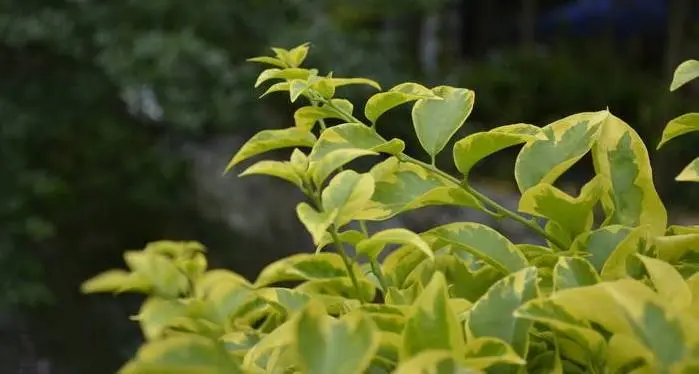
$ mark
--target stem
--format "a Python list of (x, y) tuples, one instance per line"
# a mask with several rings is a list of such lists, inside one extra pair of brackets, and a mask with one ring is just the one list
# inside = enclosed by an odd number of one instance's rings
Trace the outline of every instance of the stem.
[[(552, 244), (561, 250), (566, 249), (564, 245), (554, 237), (550, 235), (543, 229), (532, 219), (527, 219), (512, 211), (504, 207), (495, 201), (477, 191), (467, 184), (430, 164), (421, 161), (402, 153), (396, 156), (401, 161), (412, 163), (423, 167), (458, 185), (463, 189), (471, 194), (485, 204), (490, 206), (495, 212), (488, 212), (492, 215), (508, 217), (526, 226), (530, 229), (546, 239)], [(363, 122), (351, 114), (346, 112), (341, 108), (336, 106), (331, 102), (325, 99), (325, 104), (335, 110), (347, 120), (352, 122), (363, 123)]]
[[(377, 260), (373, 258), (370, 258), (370, 264), (372, 271), (379, 281), (384, 294), (386, 293), (389, 285)], [(363, 234), (368, 237), (369, 233), (365, 221), (359, 220), (360, 227)]]
[(338, 253), (342, 258), (353, 285), (357, 294), (358, 300), (362, 303), (364, 303), (362, 292), (355, 274), (353, 270), (352, 263), (343, 246), (338, 234), (337, 228), (332, 224), (330, 231), (332, 237), (335, 244), (336, 249)]

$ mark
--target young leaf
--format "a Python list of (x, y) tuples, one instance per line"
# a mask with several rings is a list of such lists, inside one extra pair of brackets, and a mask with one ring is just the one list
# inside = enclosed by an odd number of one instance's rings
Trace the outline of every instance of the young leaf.
[(671, 265), (664, 261), (637, 254), (636, 256), (642, 261), (651, 279), (655, 288), (660, 296), (666, 299), (666, 303), (680, 311), (685, 310), (689, 308), (692, 302), (692, 291), (679, 272)]
[(691, 163), (687, 165), (675, 179), (676, 181), (689, 182), (699, 182), (699, 158), (695, 158)]
[(225, 351), (221, 345), (210, 339), (192, 334), (173, 335), (165, 339), (150, 342), (140, 348), (135, 359), (126, 364), (118, 373), (123, 374), (173, 373), (212, 373), (243, 374), (242, 370), (230, 354)]
[(389, 244), (399, 244), (408, 245), (421, 251), (431, 258), (435, 257), (429, 245), (417, 234), (408, 230), (400, 228), (395, 229), (389, 229), (379, 232), (364, 240), (358, 243), (356, 248), (358, 253), (363, 254), (372, 259), (376, 259), (378, 255), (385, 246)]
[[(341, 242), (346, 243), (354, 247), (361, 241), (367, 238), (365, 234), (356, 230), (348, 230), (337, 234)], [(317, 245), (316, 249), (316, 253), (329, 244), (333, 243), (333, 236), (329, 233), (325, 233), (322, 239)]]
[(695, 60), (687, 60), (680, 64), (676, 69), (673, 75), (672, 82), (670, 86), (670, 91), (673, 91), (677, 89), (696, 78), (699, 77), (699, 61)]
[(607, 216), (606, 224), (619, 224), (630, 227), (649, 225), (654, 236), (664, 234), (667, 224), (667, 212), (654, 186), (651, 167), (647, 150), (638, 134), (628, 125), (618, 118), (610, 114), (606, 120), (602, 132), (592, 150), (593, 160), (596, 173), (603, 176), (608, 188), (602, 199), (602, 205)]
[[(316, 122), (322, 119), (333, 118), (341, 119), (344, 117), (332, 108), (327, 106), (305, 106), (296, 110), (294, 114), (295, 126), (310, 131), (312, 131)], [(333, 99), (331, 102), (336, 106), (340, 107), (344, 111), (351, 114), (353, 110), (353, 106), (351, 102), (343, 99)]]
[(322, 305), (315, 303), (304, 310), (297, 319), (295, 327), (296, 342), (295, 347), (305, 373), (312, 374), (325, 374), (329, 373), (346, 374), (352, 374), (364, 372), (370, 364), (371, 360), (379, 345), (379, 337), (374, 324), (368, 317), (360, 313), (351, 313), (338, 320), (327, 315)]
[(354, 219), (356, 213), (362, 210), (371, 197), (374, 192), (374, 180), (370, 173), (360, 174), (352, 170), (345, 170), (334, 177), (323, 191), (321, 196), (323, 209), (325, 212), (338, 211), (333, 223), (338, 227), (342, 226)]
[(154, 297), (150, 297), (142, 304), (138, 315), (131, 319), (138, 321), (145, 338), (148, 340), (153, 340), (161, 338), (166, 328), (171, 327), (172, 323), (178, 319), (188, 315), (188, 311), (186, 305), (178, 300), (171, 300)]
[(657, 146), (658, 150), (667, 142), (679, 136), (695, 131), (699, 131), (699, 113), (687, 113), (672, 120), (668, 123), (663, 132), (661, 140)]
[(513, 243), (496, 231), (482, 224), (470, 222), (458, 222), (436, 227), (426, 232), (421, 235), (426, 242), (431, 244), (432, 248), (440, 248), (451, 244), (455, 249), (466, 251), (505, 274), (514, 273), (528, 266), (527, 259)]
[(319, 245), (323, 237), (327, 233), (327, 229), (332, 225), (336, 218), (338, 213), (338, 210), (319, 212), (306, 203), (301, 202), (297, 205), (296, 209), (297, 215), (311, 235), (313, 239), (314, 244)]
[(263, 71), (258, 77), (255, 83), (254, 87), (259, 87), (263, 83), (269, 80), (274, 79), (297, 80), (307, 80), (311, 76), (317, 75), (318, 71), (314, 69), (308, 70), (310, 69), (289, 68), (283, 69), (271, 68)]
[(326, 179), (334, 172), (355, 159), (366, 156), (375, 156), (380, 155), (376, 152), (364, 149), (352, 148), (341, 148), (343, 149), (338, 149), (324, 156), (320, 161), (309, 164), (309, 172), (313, 181), (317, 186), (321, 186)]
[(539, 139), (546, 139), (540, 128), (532, 125), (520, 123), (520, 124), (509, 125), (498, 127), (487, 132), (480, 132), (472, 134), (456, 142), (453, 149), (453, 155), (455, 164), (458, 170), (467, 178), (471, 169), (479, 162), (489, 156), (499, 151), (509, 147)]
[(483, 207), (480, 201), (454, 183), (417, 165), (401, 162), (394, 156), (372, 167), (370, 172), (376, 181), (374, 194), (370, 203), (367, 208), (357, 219), (372, 220), (385, 220), (403, 212), (412, 210), (431, 205), (452, 205), (482, 209)]
[(424, 98), (433, 98), (442, 99), (429, 89), (419, 84), (407, 82), (395, 86), (388, 91), (379, 93), (374, 95), (367, 100), (364, 113), (366, 117), (371, 123), (375, 123), (382, 114), (395, 107), (409, 102)]
[(420, 263), (429, 259), (423, 252), (414, 250), (412, 246), (405, 245), (389, 253), (382, 263), (382, 271), (388, 279), (390, 285), (402, 288), (407, 277)]
[(286, 63), (277, 58), (268, 56), (258, 56), (260, 57), (255, 57), (247, 59), (246, 61), (267, 64), (275, 66), (282, 69), (290, 67), (286, 64)]
[(523, 304), (538, 297), (537, 278), (537, 270), (533, 266), (509, 275), (495, 283), (484, 296), (475, 303), (470, 312), (466, 324), (467, 339), (483, 337), (492, 337), (500, 339), (511, 346), (520, 357), (526, 357), (529, 348), (529, 335), (532, 321), (516, 318), (513, 313)]
[(290, 50), (285, 56), (288, 59), (286, 60), (289, 65), (293, 67), (297, 67), (301, 65), (307, 56), (309, 49), (309, 43), (304, 43)]
[(274, 176), (292, 183), (298, 187), (303, 188), (303, 181), (302, 177), (292, 166), (289, 162), (265, 160), (256, 163), (246, 169), (246, 170), (239, 174), (239, 177), (258, 174), (259, 175), (267, 175)]
[(412, 306), (406, 318), (405, 325), (402, 336), (402, 343), (399, 355), (401, 362), (410, 358), (424, 351), (441, 349), (450, 351), (457, 357), (461, 357), (465, 351), (465, 343), (462, 329), (459, 325), (457, 317), (448, 304), (447, 284), (443, 274), (435, 273), (432, 279)]
[[(317, 254), (312, 254), (302, 253), (293, 255), (274, 262), (266, 266), (260, 273), (255, 283), (255, 287), (262, 287), (274, 283), (286, 281), (339, 278), (348, 277), (348, 275), (343, 261), (339, 254), (333, 253), (324, 252)], [(355, 274), (359, 272), (355, 265)]]
[(356, 84), (367, 85), (372, 87), (378, 90), (382, 90), (380, 84), (370, 79), (364, 78), (330, 78), (330, 82), (334, 87), (338, 87), (348, 85)]
[(124, 255), (124, 259), (130, 269), (140, 277), (144, 278), (148, 284), (152, 286), (155, 293), (161, 296), (171, 298), (178, 297), (189, 289), (189, 281), (185, 275), (178, 269), (172, 261), (168, 259), (165, 255), (154, 252), (136, 251), (127, 251)]
[(420, 143), (430, 156), (434, 158), (445, 146), (451, 138), (462, 125), (471, 112), (474, 104), (475, 94), (472, 90), (443, 86), (439, 86), (432, 89), (433, 92), (444, 100), (426, 99), (420, 99), (413, 105), (412, 116), (413, 124)]
[(290, 83), (285, 81), (286, 82), (279, 82), (274, 84), (267, 89), (259, 98), (262, 98), (270, 94), (275, 92), (290, 91)]
[(557, 223), (567, 236), (573, 238), (590, 229), (593, 223), (593, 208), (604, 192), (604, 185), (601, 177), (597, 176), (583, 187), (579, 196), (574, 198), (550, 184), (542, 183), (527, 189), (523, 194), (519, 202), (519, 211), (525, 213), (549, 219)]
[(592, 264), (583, 258), (575, 257), (560, 257), (554, 269), (554, 275), (553, 279), (555, 291), (571, 288), (582, 287), (596, 284), (601, 281), (599, 276)]
[(515, 178), (521, 193), (540, 183), (553, 184), (560, 176), (587, 153), (598, 138), (604, 121), (609, 114), (607, 111), (600, 111), (575, 114), (556, 121), (546, 126), (541, 130), (546, 139), (538, 139), (527, 143), (519, 153), (515, 165)]
[(290, 102), (294, 103), (300, 96), (308, 91), (309, 86), (307, 81), (299, 79), (294, 79), (290, 81), (289, 86)]
[(232, 159), (226, 168), (226, 172), (233, 168), (236, 164), (256, 155), (276, 149), (291, 147), (311, 147), (316, 141), (316, 137), (309, 131), (294, 127), (289, 128), (270, 130), (263, 130), (257, 133), (245, 143)]
[(109, 292), (118, 293), (131, 291), (134, 292), (146, 292), (150, 289), (151, 285), (146, 278), (137, 274), (118, 269), (106, 271), (84, 282), (81, 286), (81, 293), (92, 293)]

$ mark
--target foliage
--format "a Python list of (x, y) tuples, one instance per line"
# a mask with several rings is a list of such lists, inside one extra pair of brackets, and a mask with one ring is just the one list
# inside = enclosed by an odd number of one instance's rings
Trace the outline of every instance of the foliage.
[[(667, 212), (654, 187), (647, 149), (633, 128), (607, 110), (574, 114), (542, 127), (525, 124), (510, 125), (467, 136), (453, 147), (454, 161), (463, 178), (454, 177), (438, 169), (434, 161), (471, 112), (476, 97), (472, 90), (447, 86), (428, 88), (417, 83), (404, 83), (370, 97), (363, 109), (367, 122), (356, 117), (354, 104), (335, 95), (344, 85), (357, 84), (381, 89), (378, 83), (365, 78), (340, 78), (301, 67), (309, 49), (307, 44), (288, 50), (274, 48), (275, 55), (253, 58), (256, 62), (270, 65), (258, 81), (276, 80), (264, 93), (287, 92), (292, 103), (305, 99), (310, 104), (297, 109), (294, 127), (262, 131), (248, 141), (231, 160), (228, 170), (251, 157), (276, 149), (294, 148), (288, 161), (258, 161), (241, 174), (268, 174), (295, 184), (309, 199), (297, 205), (297, 214), (317, 245), (316, 253), (300, 253), (270, 263), (253, 282), (227, 270), (208, 270), (203, 246), (192, 242), (156, 242), (124, 256), (130, 271), (110, 270), (84, 283), (83, 292), (140, 292), (149, 295), (136, 318), (148, 340), (121, 373), (205, 372), (210, 373), (406, 373), (411, 372), (564, 373), (690, 373), (699, 366), (699, 274), (694, 250), (699, 246), (699, 229), (694, 226), (668, 226)], [(485, 225), (473, 222), (455, 222), (418, 233), (399, 228), (370, 233), (366, 224), (429, 205), (453, 205), (482, 210), (495, 216), (517, 220), (546, 239), (546, 245), (517, 244)], [(512, 146), (521, 146), (515, 166), (515, 179), (522, 195), (518, 212), (508, 210), (472, 187), (467, 179), (470, 168), (489, 155)], [(381, 120), (392, 108), (411, 103), (413, 127), (431, 162), (423, 162), (404, 153), (404, 141), (380, 136)], [(555, 187), (556, 180), (589, 153), (597, 173), (574, 197)], [(352, 161), (370, 156), (378, 161), (369, 171), (351, 169)], [(677, 126), (666, 131), (666, 140), (685, 131)], [(349, 229), (351, 222), (359, 222), (360, 231)], [(546, 219), (544, 227), (528, 215)], [(385, 256), (380, 255), (393, 245), (399, 245)], [(281, 283), (294, 282), (294, 287), (280, 287)], [(599, 205), (603, 220), (594, 215)]]

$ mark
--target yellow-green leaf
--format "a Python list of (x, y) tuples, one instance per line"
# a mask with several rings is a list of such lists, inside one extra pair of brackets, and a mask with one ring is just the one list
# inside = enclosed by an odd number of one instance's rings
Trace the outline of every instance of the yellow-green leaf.
[(600, 275), (603, 280), (614, 280), (630, 276), (629, 271), (635, 259), (633, 255), (645, 251), (650, 239), (647, 227), (639, 227), (632, 230), (616, 247), (610, 254), (603, 266)]
[(299, 97), (307, 92), (309, 88), (309, 85), (307, 81), (299, 79), (294, 79), (289, 82), (289, 88), (290, 100), (293, 104)]
[(361, 149), (392, 154), (397, 154), (403, 151), (405, 143), (398, 139), (387, 141), (369, 127), (360, 123), (346, 123), (340, 125), (334, 126), (323, 132), (309, 156), (311, 162), (317, 162), (330, 153), (339, 149)]
[(333, 223), (339, 227), (349, 222), (355, 218), (355, 214), (363, 210), (365, 206), (369, 201), (374, 192), (374, 179), (370, 173), (360, 174), (352, 170), (346, 170), (341, 172), (331, 179), (328, 185), (323, 191), (321, 197), (323, 209), (326, 212), (338, 211)]
[(443, 274), (437, 272), (412, 306), (406, 317), (399, 357), (403, 361), (415, 356), (421, 352), (434, 349), (443, 349), (452, 352), (458, 357), (464, 354), (465, 343), (462, 329), (459, 325), (457, 317), (453, 310), (449, 306), (446, 280)]
[(654, 186), (651, 167), (647, 150), (642, 140), (633, 128), (615, 116), (610, 114), (605, 121), (601, 134), (592, 151), (594, 165), (596, 173), (603, 176), (608, 187), (602, 199), (602, 205), (607, 216), (606, 224), (619, 224), (630, 227), (649, 225), (653, 235), (661, 235), (665, 232), (667, 224), (667, 212)]
[(473, 108), (475, 97), (474, 91), (446, 86), (439, 86), (432, 89), (433, 92), (444, 100), (426, 99), (420, 99), (413, 105), (412, 116), (413, 123), (419, 142), (431, 157), (435, 157), (445, 146), (462, 125), (470, 114)]
[[(314, 279), (303, 283), (295, 288), (295, 290), (310, 294), (314, 294), (335, 296), (339, 296), (347, 299), (346, 301), (350, 303), (356, 301), (351, 298), (355, 297), (356, 291), (355, 287), (350, 278), (331, 278), (327, 279)], [(362, 293), (362, 300), (374, 300), (376, 293), (376, 287), (371, 281), (364, 277), (357, 277), (359, 287)], [(332, 304), (326, 303), (326, 307), (330, 308)], [(327, 300), (332, 302), (332, 299)]]
[(387, 244), (397, 244), (408, 245), (421, 251), (431, 258), (435, 257), (429, 245), (417, 234), (409, 230), (398, 228), (384, 230), (373, 235), (369, 238), (358, 243), (356, 248), (358, 253), (366, 255), (371, 259), (375, 259)]
[(626, 335), (616, 334), (609, 338), (607, 360), (607, 365), (611, 372), (629, 372), (625, 371), (635, 367), (634, 374), (653, 374), (652, 368), (651, 364), (653, 360), (652, 354), (641, 343)]
[(419, 84), (407, 82), (395, 86), (388, 91), (375, 94), (366, 101), (364, 114), (370, 122), (375, 123), (382, 114), (395, 107), (409, 102), (424, 98), (441, 98), (429, 89)]
[(478, 162), (495, 153), (506, 148), (538, 139), (546, 139), (539, 127), (527, 124), (521, 123), (511, 125), (501, 126), (486, 132), (480, 132), (472, 134), (456, 142), (453, 149), (453, 156), (456, 167), (467, 178), (470, 171)]
[(526, 357), (529, 347), (529, 335), (532, 321), (516, 318), (514, 312), (522, 305), (538, 296), (537, 279), (537, 270), (533, 266), (509, 275), (495, 283), (473, 306), (466, 321), (466, 331), (468, 339), (483, 337), (492, 337), (500, 339), (511, 346), (520, 357)]
[(292, 183), (299, 187), (303, 187), (303, 181), (302, 177), (292, 166), (289, 162), (267, 160), (263, 160), (254, 164), (238, 175), (241, 177), (249, 175), (267, 175), (274, 176)]
[(138, 321), (140, 325), (144, 335), (147, 340), (152, 340), (161, 338), (165, 329), (169, 327), (178, 319), (187, 316), (188, 312), (186, 305), (178, 300), (171, 300), (154, 297), (149, 297), (141, 306), (139, 314), (131, 319)]
[(230, 354), (226, 352), (222, 345), (208, 338), (191, 334), (176, 335), (160, 340), (150, 342), (140, 348), (135, 358), (124, 366), (118, 374), (184, 373), (221, 374), (242, 374), (243, 372)]
[[(315, 123), (321, 120), (330, 118), (343, 119), (342, 115), (333, 109), (327, 106), (317, 107), (319, 106), (305, 106), (296, 110), (294, 114), (294, 119), (296, 127), (310, 131), (315, 127)], [(353, 107), (350, 101), (342, 99), (332, 99), (333, 104), (339, 106), (345, 111), (351, 114)]]
[(293, 67), (297, 67), (301, 65), (305, 59), (308, 53), (309, 49), (309, 43), (304, 43), (290, 50), (285, 54), (286, 60), (289, 65)]
[(673, 119), (667, 124), (664, 130), (660, 141), (657, 147), (658, 150), (666, 143), (672, 139), (685, 134), (696, 131), (699, 131), (699, 113), (687, 113)]
[(264, 70), (259, 76), (253, 87), (259, 87), (263, 83), (271, 79), (279, 79), (292, 80), (296, 79), (301, 80), (305, 80), (309, 78), (309, 77), (318, 73), (318, 71), (314, 69), (287, 68), (283, 69), (273, 68)]
[(226, 172), (240, 162), (262, 153), (277, 149), (291, 147), (311, 147), (316, 141), (315, 136), (310, 132), (301, 128), (291, 127), (291, 128), (268, 130), (260, 131), (246, 142), (232, 159), (226, 168)]
[(295, 325), (296, 347), (297, 354), (305, 373), (312, 374), (326, 374), (330, 373), (345, 374), (354, 374), (364, 372), (370, 364), (371, 360), (379, 345), (379, 337), (374, 324), (371, 319), (360, 313), (350, 313), (337, 320), (327, 315), (325, 309), (319, 303), (313, 303), (300, 314)]
[(152, 286), (156, 294), (167, 297), (175, 297), (179, 296), (189, 289), (189, 280), (166, 255), (155, 252), (137, 251), (128, 251), (124, 253), (124, 259), (130, 269), (140, 277), (144, 278), (148, 284)]
[(310, 164), (309, 169), (313, 182), (319, 186), (334, 172), (350, 162), (360, 157), (367, 156), (374, 156), (379, 154), (373, 151), (355, 148), (342, 148), (334, 151), (324, 156), (321, 160)]
[(448, 350), (438, 349), (431, 349), (422, 351), (416, 355), (406, 360), (401, 360), (400, 364), (392, 374), (414, 374), (418, 373), (423, 374), (473, 374), (480, 373), (480, 371), (468, 369), (461, 364), (455, 355)]
[(457, 222), (434, 228), (422, 234), (423, 239), (434, 248), (440, 248), (450, 244), (459, 250), (463, 250), (474, 255), (479, 259), (494, 267), (505, 274), (516, 272), (528, 266), (527, 260), (517, 247), (501, 234), (485, 225), (472, 222)]
[(699, 182), (699, 158), (695, 158), (691, 163), (687, 165), (675, 179), (676, 181), (689, 182)]
[(260, 56), (258, 57), (249, 58), (245, 61), (252, 62), (261, 63), (271, 65), (273, 65), (280, 68), (285, 68), (289, 67), (286, 63), (277, 58), (268, 56)]
[(276, 328), (270, 333), (264, 336), (260, 341), (247, 351), (244, 358), (242, 367), (248, 372), (257, 372), (253, 370), (259, 365), (260, 361), (264, 361), (264, 357), (270, 355), (273, 350), (289, 346), (296, 341), (296, 336), (295, 332), (298, 315), (296, 317), (288, 320)]
[(600, 131), (605, 120), (609, 114), (607, 111), (587, 112), (572, 115), (556, 121), (540, 129), (545, 138), (528, 142), (519, 153), (515, 165), (515, 177), (520, 193), (538, 184), (543, 183), (553, 184), (558, 178), (589, 151), (600, 135)]
[(135, 273), (131, 273), (118, 269), (106, 271), (84, 282), (81, 286), (81, 293), (90, 293), (111, 292), (116, 293), (132, 291), (135, 292), (147, 292), (151, 286), (145, 277)]
[(574, 198), (550, 184), (542, 183), (527, 189), (523, 194), (519, 202), (519, 211), (555, 221), (565, 232), (569, 237), (574, 238), (583, 232), (589, 230), (593, 223), (593, 208), (602, 196), (604, 185), (601, 177), (595, 177), (583, 187), (579, 196)]
[[(336, 253), (323, 252), (316, 254), (299, 253), (273, 262), (265, 267), (259, 275), (255, 283), (255, 287), (262, 287), (274, 283), (287, 281), (338, 278), (347, 277), (348, 275), (342, 258)], [(358, 270), (355, 265), (355, 272), (359, 274)]]
[(670, 91), (673, 91), (677, 89), (696, 78), (699, 77), (699, 60), (687, 60), (682, 63), (678, 66), (674, 72), (672, 82), (670, 86)]
[(382, 90), (380, 84), (373, 80), (365, 78), (330, 78), (330, 83), (335, 87), (339, 87), (341, 86), (357, 84), (370, 86), (378, 90)]
[(555, 291), (565, 289), (593, 285), (601, 281), (597, 272), (589, 261), (579, 257), (560, 257), (554, 269), (554, 275), (553, 279)]
[(669, 305), (675, 308), (679, 311), (685, 310), (689, 308), (692, 302), (692, 293), (690, 288), (681, 275), (672, 265), (664, 261), (637, 254), (636, 256), (642, 261), (658, 294), (666, 300)]
[(414, 250), (412, 246), (406, 246), (402, 246), (388, 254), (381, 264), (382, 270), (385, 275), (389, 280), (390, 284), (400, 288), (404, 285), (404, 282), (407, 277), (420, 263), (429, 259), (423, 252)]
[(482, 208), (481, 202), (456, 184), (419, 166), (409, 163), (401, 162), (394, 156), (372, 167), (370, 172), (374, 177), (376, 184), (375, 191), (371, 202), (357, 219), (382, 221), (404, 212), (432, 205), (454, 205), (463, 207)]
[[(356, 230), (348, 230), (337, 234), (341, 242), (349, 244), (354, 247), (361, 241), (367, 238), (365, 234)], [(326, 232), (318, 245), (317, 243), (316, 253), (329, 244), (333, 243), (333, 238), (331, 234)]]
[(259, 98), (261, 98), (275, 92), (290, 91), (290, 83), (285, 81), (286, 82), (279, 82), (274, 84), (267, 89)]
[(328, 212), (319, 212), (306, 203), (301, 202), (297, 205), (296, 209), (297, 215), (299, 219), (309, 232), (311, 234), (314, 244), (319, 245), (322, 239), (326, 234), (328, 228), (332, 225), (336, 218), (339, 210), (335, 210)]
[(516, 353), (512, 347), (504, 341), (500, 339), (492, 337), (479, 337), (469, 341), (466, 347), (465, 359), (462, 364), (470, 369), (484, 370), (498, 364), (523, 365), (527, 362)]
[(576, 238), (571, 247), (571, 252), (586, 252), (590, 254), (586, 258), (594, 267), (599, 274), (602, 270), (605, 263), (611, 254), (630, 233), (633, 229), (619, 225), (611, 225), (582, 234)]
[(699, 232), (691, 227), (672, 226), (671, 233), (675, 235), (663, 236), (659, 236), (654, 238), (655, 249), (659, 258), (665, 261), (672, 262), (678, 260), (687, 253), (699, 250)]

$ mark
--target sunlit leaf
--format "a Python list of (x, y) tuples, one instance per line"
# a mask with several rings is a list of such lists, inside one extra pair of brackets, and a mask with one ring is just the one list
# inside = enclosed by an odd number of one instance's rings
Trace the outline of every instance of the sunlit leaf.
[(649, 225), (654, 235), (661, 235), (665, 232), (667, 224), (667, 212), (654, 186), (651, 167), (647, 150), (638, 134), (627, 124), (615, 116), (610, 114), (605, 121), (602, 131), (592, 150), (593, 160), (596, 173), (603, 176), (608, 188), (602, 199), (602, 205), (607, 216), (606, 225), (618, 224), (630, 227)]
[(637, 255), (643, 263), (658, 294), (662, 297), (666, 299), (667, 303), (679, 311), (684, 310), (689, 308), (692, 302), (692, 293), (690, 288), (681, 275), (673, 266), (664, 261), (641, 255)]
[(366, 316), (360, 313), (351, 313), (338, 320), (328, 316), (320, 304), (315, 303), (303, 311), (298, 318), (295, 326), (296, 344), (295, 344), (298, 356), (304, 368), (304, 373), (315, 374), (335, 373), (340, 374), (354, 374), (363, 372), (369, 365), (373, 356), (379, 345), (379, 338), (374, 323)]
[(260, 57), (255, 57), (247, 59), (246, 61), (251, 62), (261, 63), (271, 65), (273, 65), (280, 68), (286, 68), (288, 67), (285, 62), (284, 62), (277, 58), (268, 56), (258, 56)]
[(463, 124), (473, 108), (475, 97), (474, 91), (446, 86), (438, 86), (431, 90), (444, 100), (426, 99), (420, 99), (414, 104), (412, 112), (412, 120), (419, 142), (431, 157), (435, 157), (445, 146), (456, 132)]
[(446, 245), (452, 245), (455, 249), (467, 251), (505, 274), (516, 272), (528, 266), (527, 260), (517, 247), (506, 238), (496, 231), (482, 224), (470, 222), (456, 222), (434, 228), (422, 234), (423, 238), (434, 248), (440, 248)]
[(465, 359), (463, 362), (464, 366), (473, 369), (484, 370), (498, 364), (524, 365), (526, 363), (524, 359), (517, 354), (509, 344), (497, 338), (489, 337), (479, 337), (469, 341), (466, 347)]
[(453, 352), (457, 357), (464, 354), (465, 344), (462, 329), (459, 325), (456, 315), (449, 306), (446, 280), (442, 273), (435, 273), (432, 279), (412, 306), (406, 318), (405, 325), (402, 336), (402, 343), (399, 357), (403, 361), (415, 356), (421, 352), (429, 350), (447, 350)]
[(153, 291), (160, 296), (169, 297), (175, 297), (179, 296), (188, 290), (190, 286), (189, 281), (185, 275), (176, 266), (173, 262), (164, 255), (155, 252), (137, 251), (127, 251), (124, 255), (124, 259), (130, 269), (140, 277), (145, 278), (145, 281), (153, 287)]
[(236, 154), (232, 159), (226, 168), (227, 171), (234, 167), (238, 163), (256, 155), (276, 149), (291, 147), (311, 147), (316, 141), (315, 136), (310, 132), (301, 128), (291, 127), (291, 128), (268, 130), (263, 130), (259, 132), (247, 141)]
[(138, 321), (146, 339), (153, 340), (162, 337), (164, 330), (169, 327), (179, 318), (187, 316), (188, 312), (186, 305), (178, 300), (171, 300), (154, 297), (150, 297), (142, 304), (138, 315), (132, 318)]
[(81, 293), (88, 293), (111, 292), (115, 293), (128, 292), (145, 292), (149, 290), (151, 285), (146, 278), (135, 273), (130, 273), (123, 270), (115, 269), (106, 271), (84, 282), (81, 286)]
[(240, 176), (255, 175), (267, 175), (274, 176), (292, 183), (299, 187), (303, 187), (303, 181), (302, 177), (292, 166), (289, 162), (267, 160), (263, 160), (254, 164), (238, 175)]
[(339, 254), (334, 253), (322, 252), (323, 253), (313, 254), (301, 253), (289, 256), (271, 263), (264, 268), (260, 273), (255, 283), (255, 287), (262, 287), (274, 283), (286, 281), (319, 279), (338, 278), (347, 277), (348, 275), (343, 261)]
[[(294, 115), (295, 126), (310, 131), (314, 128), (315, 123), (321, 120), (330, 118), (341, 119), (344, 117), (331, 107), (325, 105), (323, 106), (305, 106), (297, 109)], [(341, 99), (332, 99), (331, 102), (334, 106), (341, 108), (345, 112), (351, 114), (353, 110), (353, 104), (347, 100)]]
[(434, 257), (432, 250), (428, 244), (417, 234), (408, 230), (400, 228), (384, 230), (373, 235), (369, 238), (362, 241), (357, 244), (357, 252), (367, 256), (371, 259), (375, 259), (384, 247), (389, 244), (398, 244), (409, 245), (423, 252), (429, 257)]
[(338, 211), (333, 223), (339, 227), (351, 221), (358, 212), (362, 211), (370, 199), (374, 192), (374, 179), (370, 173), (360, 174), (352, 170), (345, 170), (336, 175), (329, 183), (327, 187), (323, 190), (321, 198), (324, 212)]
[(696, 158), (681, 171), (675, 179), (676, 181), (691, 182), (699, 182), (699, 158)]
[(272, 79), (297, 80), (305, 80), (309, 78), (309, 77), (318, 73), (318, 71), (314, 69), (286, 68), (285, 69), (271, 68), (263, 71), (258, 77), (255, 83), (254, 87), (258, 87), (265, 82)]
[(678, 66), (674, 72), (672, 81), (670, 87), (670, 91), (674, 91), (682, 86), (698, 77), (699, 77), (699, 61), (695, 60), (687, 60), (682, 63)]
[(297, 215), (299, 219), (309, 232), (311, 234), (314, 244), (318, 245), (327, 233), (327, 229), (332, 225), (336, 218), (339, 210), (335, 210), (328, 212), (319, 212), (317, 211), (307, 203), (299, 203), (296, 208)]
[(560, 176), (587, 153), (598, 138), (604, 122), (609, 113), (605, 111), (598, 112), (585, 112), (569, 116), (554, 122), (542, 128), (542, 133), (546, 138), (528, 142), (519, 153), (515, 165), (515, 177), (520, 193), (538, 184), (543, 183), (553, 184)]
[(657, 146), (658, 150), (667, 142), (679, 136), (695, 131), (699, 131), (699, 113), (687, 113), (675, 118), (668, 123), (663, 132), (661, 140)]
[(419, 84), (407, 82), (395, 86), (388, 91), (379, 93), (374, 95), (368, 99), (365, 105), (365, 116), (370, 122), (375, 123), (380, 116), (389, 110), (397, 106), (413, 101), (424, 98), (433, 98), (442, 99), (429, 89)]
[(486, 132), (480, 132), (472, 134), (456, 142), (453, 149), (453, 156), (456, 167), (467, 178), (470, 171), (478, 162), (495, 153), (506, 148), (538, 139), (545, 138), (540, 128), (532, 125), (520, 123), (511, 125), (501, 126)]
[(370, 79), (364, 78), (331, 78), (330, 80), (331, 84), (335, 87), (339, 87), (341, 86), (357, 84), (370, 86), (378, 90), (382, 90), (380, 84)]

